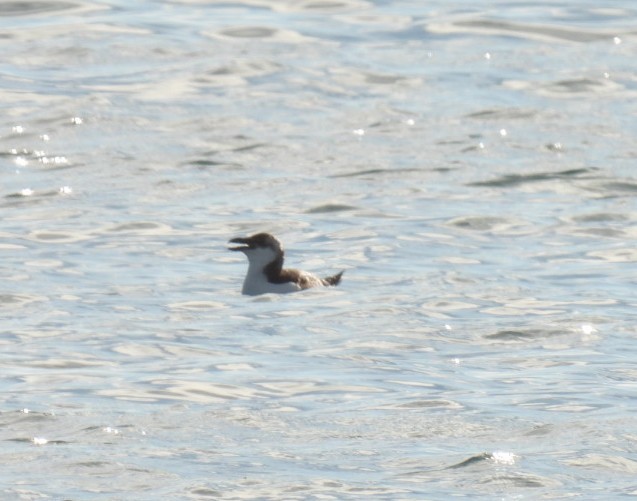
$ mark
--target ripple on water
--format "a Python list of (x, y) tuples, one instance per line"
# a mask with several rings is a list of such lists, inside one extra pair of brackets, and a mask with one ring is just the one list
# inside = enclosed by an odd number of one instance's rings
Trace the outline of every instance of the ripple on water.
[(464, 408), (464, 405), (454, 401), (445, 399), (429, 399), (425, 400), (414, 400), (409, 402), (393, 404), (378, 407), (381, 409), (409, 409), (413, 410), (418, 409), (436, 409), (459, 410)]
[(167, 307), (173, 310), (194, 311), (212, 311), (229, 308), (229, 304), (216, 301), (210, 301), (200, 300), (198, 301), (188, 301), (172, 303), (168, 304)]
[(94, 238), (94, 235), (89, 233), (62, 231), (36, 231), (28, 234), (27, 238), (32, 241), (57, 244), (65, 244), (84, 241)]
[(222, 352), (194, 346), (177, 344), (157, 343), (131, 343), (122, 343), (117, 345), (112, 348), (113, 351), (128, 357), (133, 357), (139, 360), (145, 359), (156, 360), (162, 359), (168, 357), (186, 360), (192, 358), (204, 358), (210, 360), (227, 355)]
[[(371, 6), (367, 0), (281, 0), (274, 2), (267, 0), (240, 0), (239, 5), (252, 6), (279, 12), (300, 12), (307, 11), (314, 13), (344, 11), (350, 11), (358, 9), (365, 9)], [(198, 4), (203, 0), (176, 0), (176, 2), (189, 4), (192, 3)], [(210, 0), (206, 3), (216, 4), (227, 4), (226, 0)]]
[(526, 226), (526, 223), (509, 218), (493, 216), (463, 216), (447, 221), (447, 225), (457, 228), (481, 232), (506, 233), (518, 232), (522, 227)]
[(143, 385), (97, 390), (100, 395), (123, 400), (146, 402), (171, 401), (182, 401), (205, 404), (218, 403), (234, 400), (250, 400), (264, 397), (268, 393), (245, 386), (227, 384), (198, 380), (186, 380), (175, 377), (170, 379), (151, 379)]
[(91, 360), (75, 358), (57, 358), (53, 357), (46, 360), (32, 360), (24, 363), (25, 366), (52, 369), (89, 369), (99, 367), (108, 366), (115, 367), (116, 364), (109, 362), (96, 359)]
[(561, 336), (567, 334), (562, 330), (556, 329), (523, 328), (519, 329), (512, 329), (500, 330), (494, 333), (485, 335), (484, 338), (491, 341), (504, 342), (506, 343), (511, 342), (517, 342), (540, 341), (543, 339), (557, 336)]
[(576, 223), (581, 223), (585, 224), (590, 223), (622, 223), (633, 220), (637, 220), (637, 216), (633, 214), (621, 213), (597, 212), (583, 214), (569, 217), (568, 219)]
[[(243, 86), (249, 86), (249, 78), (272, 76), (284, 69), (277, 63), (272, 61), (259, 60), (257, 61), (237, 61), (230, 64), (219, 66), (207, 72), (197, 76), (192, 84), (198, 88), (203, 88), (211, 86), (217, 86), (225, 88)], [(242, 168), (242, 164), (237, 162), (206, 159), (199, 159), (189, 163), (203, 170), (212, 167), (233, 170)]]
[(44, 203), (44, 201), (53, 197), (66, 196), (73, 192), (71, 187), (64, 186), (54, 190), (39, 190), (37, 191), (30, 188), (24, 188), (17, 192), (5, 195), (2, 205), (3, 207), (10, 208), (26, 206), (32, 206)]
[(587, 256), (608, 262), (615, 263), (630, 263), (637, 262), (637, 248), (625, 247), (620, 247), (594, 251), (587, 253)]
[(637, 192), (637, 182), (627, 179), (617, 178), (619, 179), (613, 181), (605, 180), (599, 182), (599, 183), (590, 185), (589, 189), (600, 192), (603, 196), (610, 197), (634, 197)]
[[(415, 1), (312, 0), (32, 1), (0, 2), (2, 69), (0, 73), (0, 158), (5, 164), (2, 237), (3, 317), (0, 431), (6, 498), (124, 498), (132, 491), (145, 498), (345, 499), (411, 499), (461, 497), (553, 497), (634, 492), (632, 393), (637, 380), (633, 352), (634, 194), (634, 39), (635, 9), (615, 9), (587, 0), (570, 9), (553, 2), (492, 2), (489, 17), (459, 7), (462, 2), (438, 2), (427, 12)], [(225, 251), (228, 238), (266, 229), (287, 241), (288, 265), (315, 271), (348, 268), (342, 287), (284, 296), (252, 298), (240, 296), (246, 258)]]
[(570, 465), (589, 470), (606, 471), (610, 471), (617, 474), (637, 475), (637, 461), (620, 455), (587, 454), (583, 457), (575, 459), (566, 460), (565, 462)]
[(374, 393), (384, 393), (383, 389), (367, 386), (361, 386), (344, 384), (342, 385), (333, 384), (322, 381), (300, 380), (275, 380), (271, 380), (255, 383), (258, 387), (262, 388), (270, 393), (282, 397), (303, 396), (321, 394)]
[(528, 300), (525, 299), (521, 300), (513, 300), (502, 305), (483, 308), (481, 312), (496, 316), (510, 316), (514, 317), (533, 316), (550, 316), (560, 314), (565, 312), (565, 305), (550, 301), (546, 301)]
[(39, 295), (17, 294), (0, 294), (0, 308), (20, 308), (33, 303), (40, 302), (48, 301), (48, 297)]
[(115, 233), (141, 234), (164, 235), (172, 234), (173, 230), (169, 225), (162, 223), (150, 221), (135, 221), (133, 222), (123, 223), (106, 228), (105, 231)]
[(610, 95), (632, 97), (637, 94), (633, 90), (628, 88), (620, 82), (610, 80), (602, 77), (597, 79), (593, 78), (578, 78), (565, 80), (549, 81), (522, 81), (510, 80), (504, 83), (504, 86), (513, 89), (530, 91), (548, 97), (580, 99), (584, 95)]
[(7, 1), (0, 3), (0, 17), (5, 16), (20, 16), (46, 13), (58, 11), (70, 10), (78, 8), (81, 4), (70, 2), (52, 0), (54, 1)]
[(215, 32), (207, 31), (203, 35), (213, 38), (239, 41), (246, 40), (257, 40), (272, 43), (279, 43), (294, 44), (314, 42), (319, 42), (320, 40), (309, 37), (292, 30), (275, 28), (263, 26), (236, 26), (238, 27), (224, 28)]
[(326, 203), (307, 209), (305, 212), (309, 214), (333, 213), (336, 212), (343, 212), (359, 210), (360, 208), (353, 205), (344, 204), (338, 203)]
[(482, 187), (491, 187), (506, 188), (541, 182), (551, 182), (557, 180), (565, 180), (569, 181), (573, 179), (579, 179), (593, 173), (597, 172), (599, 169), (591, 168), (578, 168), (552, 172), (543, 172), (520, 174), (507, 174), (490, 180), (474, 182), (468, 184), (469, 186)]
[(446, 34), (453, 33), (470, 33), (488, 36), (511, 36), (549, 42), (578, 42), (582, 43), (612, 41), (618, 34), (617, 30), (589, 29), (582, 26), (575, 28), (555, 25), (522, 23), (505, 20), (481, 19), (461, 19), (450, 23), (434, 21), (427, 24), (426, 29), (432, 33)]

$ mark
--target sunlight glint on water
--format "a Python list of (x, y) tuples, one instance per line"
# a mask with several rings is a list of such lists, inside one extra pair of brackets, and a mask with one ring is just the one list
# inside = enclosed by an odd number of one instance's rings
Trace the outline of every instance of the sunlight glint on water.
[[(0, 434), (5, 447), (0, 475), (0, 497), (11, 499), (446, 499), (461, 496), (505, 499), (622, 496), (633, 494), (636, 471), (634, 277), (637, 248), (635, 157), (634, 7), (620, 1), (603, 4), (480, 2), (252, 1), (73, 1), (0, 3), (0, 102), (0, 159), (3, 165), (0, 315), (2, 327)], [(324, 275), (346, 269), (340, 287), (282, 296), (240, 296), (246, 261), (226, 249), (228, 239), (268, 230), (284, 241), (287, 264)]]

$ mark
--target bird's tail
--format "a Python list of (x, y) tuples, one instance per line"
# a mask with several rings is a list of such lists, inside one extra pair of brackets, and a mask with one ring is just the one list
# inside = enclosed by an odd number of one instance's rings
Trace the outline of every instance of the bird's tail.
[(322, 279), (324, 285), (329, 286), (335, 286), (339, 284), (341, 280), (341, 278), (344, 272), (344, 270), (333, 276), (327, 277)]

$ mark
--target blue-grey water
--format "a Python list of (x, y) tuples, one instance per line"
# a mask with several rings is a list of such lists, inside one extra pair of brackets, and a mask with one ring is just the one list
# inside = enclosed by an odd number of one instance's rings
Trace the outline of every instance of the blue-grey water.
[[(637, 6), (629, 1), (211, 0), (21, 0), (0, 2), (0, 347), (0, 498), (4, 500), (405, 499), (618, 499), (637, 495)], [(346, 269), (341, 287), (280, 296), (245, 297), (240, 294), (246, 259), (227, 250), (227, 239), (260, 231), (274, 232), (285, 244), (288, 264), (324, 275)]]

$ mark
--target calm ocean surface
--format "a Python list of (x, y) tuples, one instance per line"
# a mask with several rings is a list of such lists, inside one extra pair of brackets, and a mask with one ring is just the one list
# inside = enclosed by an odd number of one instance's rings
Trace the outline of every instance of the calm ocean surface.
[[(205, 0), (17, 1), (0, 2), (0, 274), (0, 500), (278, 500), (619, 499), (637, 495), (637, 5), (628, 1)], [(325, 275), (346, 269), (341, 287), (281, 296), (242, 297), (245, 258), (226, 249), (229, 238), (269, 230), (285, 242), (287, 264)]]

